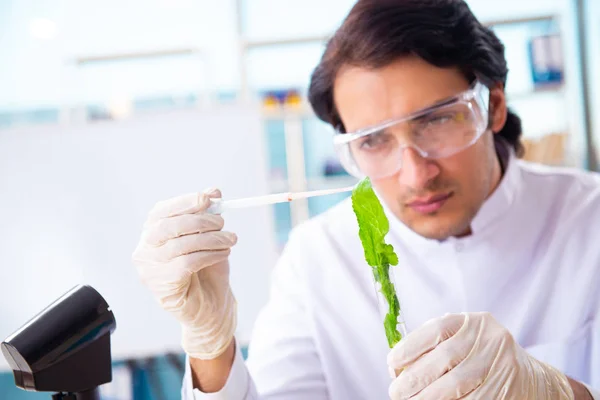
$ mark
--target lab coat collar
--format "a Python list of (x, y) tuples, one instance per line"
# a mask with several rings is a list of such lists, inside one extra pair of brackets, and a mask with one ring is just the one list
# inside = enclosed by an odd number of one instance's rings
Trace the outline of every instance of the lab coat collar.
[(486, 230), (496, 228), (499, 222), (503, 220), (515, 200), (521, 186), (521, 173), (517, 158), (513, 149), (503, 141), (496, 142), (499, 156), (504, 163), (504, 173), (499, 184), (492, 194), (486, 200), (474, 218), (471, 225), (472, 234), (462, 238), (453, 237), (442, 241), (426, 238), (416, 233), (400, 221), (391, 211), (386, 204), (382, 202), (386, 214), (390, 222), (390, 232), (392, 240), (396, 239), (415, 246), (419, 250), (430, 251), (445, 245), (458, 242), (471, 243), (479, 239)]
[(508, 155), (504, 174), (498, 186), (483, 204), (479, 211), (472, 222), (471, 227), (474, 236), (480, 235), (482, 231), (493, 228), (498, 220), (505, 216), (520, 190), (521, 186), (521, 173), (516, 156), (512, 147), (508, 149)]

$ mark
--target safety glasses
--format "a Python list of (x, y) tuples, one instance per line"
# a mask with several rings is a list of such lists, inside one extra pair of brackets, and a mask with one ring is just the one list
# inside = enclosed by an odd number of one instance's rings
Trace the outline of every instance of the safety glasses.
[(335, 133), (334, 143), (342, 164), (351, 175), (360, 178), (367, 176), (373, 179), (381, 179), (395, 174), (402, 168), (402, 157), (405, 149), (412, 148), (422, 157), (430, 159), (438, 159), (451, 156), (474, 144), (486, 130), (488, 124), (489, 88), (476, 80), (470, 89), (446, 100), (406, 116), (386, 121), (374, 126), (350, 133)]

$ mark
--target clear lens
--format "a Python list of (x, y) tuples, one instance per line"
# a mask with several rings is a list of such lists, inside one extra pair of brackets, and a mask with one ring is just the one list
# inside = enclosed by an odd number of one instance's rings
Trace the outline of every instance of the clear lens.
[(382, 129), (370, 131), (367, 135), (360, 136), (350, 142), (336, 145), (342, 163), (349, 173), (358, 177), (368, 176), (376, 179), (395, 174), (400, 169), (402, 161), (402, 154), (405, 148), (410, 147), (418, 151), (421, 156), (432, 159), (448, 157), (472, 145), (484, 133), (487, 123), (487, 103), (484, 96), (474, 96), (468, 101), (459, 100), (453, 103), (434, 108), (409, 119), (402, 119), (395, 123), (386, 123)]
[(476, 113), (471, 103), (459, 103), (439, 109), (416, 120), (410, 123), (410, 137), (409, 141), (425, 153), (432, 158), (438, 158), (453, 153), (456, 149), (460, 149), (472, 143), (479, 133), (481, 126), (481, 116)]

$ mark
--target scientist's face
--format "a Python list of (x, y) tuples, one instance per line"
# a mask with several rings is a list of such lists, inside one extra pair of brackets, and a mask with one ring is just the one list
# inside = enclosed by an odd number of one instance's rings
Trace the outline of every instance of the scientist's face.
[[(428, 238), (442, 240), (451, 236), (469, 235), (471, 222), (485, 200), (493, 191), (500, 180), (501, 172), (494, 146), (493, 134), (502, 128), (506, 120), (506, 105), (502, 86), (490, 90), (490, 123), (486, 132), (471, 146), (447, 158), (427, 159), (411, 148), (404, 149), (402, 155), (402, 168), (394, 175), (372, 180), (373, 185), (393, 213), (406, 225), (418, 234)], [(416, 57), (404, 57), (384, 67), (375, 69), (347, 66), (341, 69), (334, 83), (334, 98), (336, 106), (347, 132), (352, 132), (390, 119), (409, 114), (469, 89), (469, 83), (458, 69), (444, 69), (436, 67)]]

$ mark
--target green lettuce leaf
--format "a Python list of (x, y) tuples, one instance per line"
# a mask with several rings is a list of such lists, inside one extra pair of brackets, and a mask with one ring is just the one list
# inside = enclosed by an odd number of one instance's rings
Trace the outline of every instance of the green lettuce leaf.
[(388, 309), (384, 319), (384, 328), (390, 349), (403, 338), (397, 328), (397, 323), (400, 310), (399, 302), (389, 274), (389, 268), (398, 264), (398, 258), (391, 245), (385, 243), (385, 237), (389, 231), (389, 223), (382, 206), (374, 192), (369, 178), (365, 178), (358, 183), (352, 194), (352, 205), (359, 227), (359, 236), (363, 247), (365, 259), (372, 268), (374, 278), (380, 285), (380, 290), (387, 304)]

